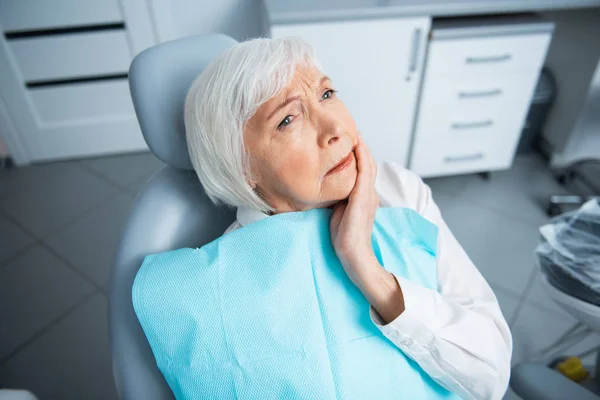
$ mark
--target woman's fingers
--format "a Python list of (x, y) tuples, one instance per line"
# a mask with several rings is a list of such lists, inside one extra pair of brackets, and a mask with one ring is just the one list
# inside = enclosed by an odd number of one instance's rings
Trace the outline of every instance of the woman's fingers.
[(370, 248), (372, 227), (378, 204), (378, 198), (375, 188), (376, 165), (367, 146), (359, 135), (357, 146), (354, 150), (357, 164), (357, 177), (356, 182), (347, 202), (335, 205), (330, 224), (332, 239), (338, 256), (345, 259), (361, 258), (360, 254), (365, 254), (365, 250)]
[(370, 167), (368, 159), (364, 148), (364, 144), (360, 138), (355, 149), (355, 153), (357, 164), (357, 178), (355, 186), (352, 192), (352, 197), (360, 197), (362, 192), (364, 192), (366, 187), (368, 186), (368, 182), (370, 175), (369, 171)]
[(374, 159), (370, 150), (364, 141), (362, 137), (363, 136), (359, 136), (360, 140), (365, 150), (366, 157), (369, 161), (370, 167), (370, 171), (373, 178), (375, 178), (377, 173), (377, 165)]
[(360, 136), (355, 151), (358, 174), (354, 188), (351, 193), (349, 199), (349, 208), (362, 214), (362, 210), (373, 210), (377, 208), (378, 202), (378, 197), (375, 190), (376, 165), (373, 161), (368, 148)]
[(358, 142), (358, 143), (355, 149), (355, 153), (357, 160), (358, 171), (359, 173), (364, 172), (368, 165), (366, 165), (368, 160), (367, 160), (364, 147), (364, 143), (361, 137), (359, 135)]
[(358, 180), (357, 185), (360, 181), (361, 185), (374, 186), (376, 176), (377, 172), (377, 166), (373, 158), (369, 149), (364, 141), (360, 135), (359, 136), (358, 144), (355, 153), (356, 153), (358, 168)]

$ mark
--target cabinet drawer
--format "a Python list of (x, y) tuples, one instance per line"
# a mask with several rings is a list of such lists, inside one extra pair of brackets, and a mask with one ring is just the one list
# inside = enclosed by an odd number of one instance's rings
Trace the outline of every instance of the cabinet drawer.
[(38, 38), (10, 40), (9, 45), (25, 80), (29, 82), (101, 75), (127, 72), (131, 59), (131, 55), (124, 30), (114, 32), (81, 33)]
[(411, 170), (423, 177), (495, 170), (508, 168), (511, 164), (516, 144), (515, 138), (507, 139), (495, 136), (492, 140), (483, 138), (475, 134), (467, 134), (459, 138), (445, 139), (421, 138), (416, 140), (413, 149), (410, 166)]
[(59, 123), (71, 121), (92, 120), (99, 120), (116, 116), (134, 115), (127, 79), (117, 80), (118, 81), (71, 84), (63, 86), (40, 87), (28, 91), (34, 107), (42, 123)]
[(482, 74), (490, 76), (503, 75), (508, 71), (521, 70), (538, 70), (542, 65), (551, 37), (551, 33), (540, 33), (536, 34), (449, 39), (443, 40), (435, 40), (430, 43), (427, 64), (427, 72), (437, 75), (458, 73), (462, 75), (472, 76)]
[(438, 76), (432, 78), (428, 76), (423, 87), (423, 92), (416, 127), (417, 137), (450, 137), (458, 135), (462, 132), (477, 131), (489, 132), (495, 130), (504, 134), (518, 135), (520, 131), (530, 103), (538, 73), (534, 71), (528, 71), (524, 73), (502, 78), (463, 77), (462, 79), (450, 79)]
[(26, 31), (56, 28), (68, 26), (80, 26), (113, 23), (123, 21), (119, 7), (118, 0), (41, 0), (9, 0), (0, 2), (0, 25), (5, 32), (16, 31)]

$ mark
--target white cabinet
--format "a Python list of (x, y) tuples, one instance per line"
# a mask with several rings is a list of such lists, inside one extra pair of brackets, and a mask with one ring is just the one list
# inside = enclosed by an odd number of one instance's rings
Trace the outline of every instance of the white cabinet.
[(128, 88), (127, 75), (130, 62), (138, 52), (156, 43), (150, 8), (144, 0), (58, 0), (50, 2), (42, 0), (24, 0), (0, 2), (0, 132), (10, 146), (13, 157), (18, 164), (40, 161), (143, 150), (147, 149), (134, 112)]
[(426, 40), (430, 25), (429, 17), (401, 18), (275, 25), (271, 29), (272, 37), (300, 37), (313, 46), (326, 74), (332, 78), (334, 87), (354, 118), (359, 129), (377, 161), (395, 161), (406, 166), (419, 88), (423, 69)]
[(431, 41), (428, 47), (427, 62), (411, 154), (410, 169), (424, 177), (504, 169), (511, 166), (526, 116), (552, 34), (552, 24), (538, 22), (513, 25), (484, 26), (433, 27)]

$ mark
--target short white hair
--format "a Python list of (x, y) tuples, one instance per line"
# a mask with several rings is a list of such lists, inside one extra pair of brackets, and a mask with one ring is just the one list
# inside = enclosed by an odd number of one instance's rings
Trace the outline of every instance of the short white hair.
[(261, 105), (282, 91), (291, 82), (297, 66), (303, 65), (321, 68), (312, 48), (308, 43), (296, 38), (258, 38), (236, 44), (219, 55), (194, 81), (187, 95), (185, 106), (185, 128), (190, 158), (198, 177), (210, 199), (217, 205), (223, 204), (235, 207), (245, 206), (267, 213), (275, 211), (252, 187), (248, 181), (255, 182), (255, 177), (251, 176), (250, 159), (245, 149), (243, 133), (247, 123)]

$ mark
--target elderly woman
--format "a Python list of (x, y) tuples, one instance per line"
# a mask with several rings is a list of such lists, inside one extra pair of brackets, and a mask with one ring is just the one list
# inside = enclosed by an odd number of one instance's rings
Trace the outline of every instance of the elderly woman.
[(257, 39), (237, 44), (214, 60), (193, 83), (186, 100), (185, 123), (191, 159), (206, 193), (213, 202), (237, 208), (237, 219), (222, 237), (200, 249), (183, 249), (147, 256), (134, 284), (134, 306), (160, 367), (177, 398), (266, 398), (307, 399), (434, 398), (501, 399), (508, 385), (512, 338), (492, 290), (447, 227), (427, 185), (417, 176), (394, 162), (377, 165), (342, 100), (338, 97), (333, 80), (323, 74), (310, 46), (298, 39)]

